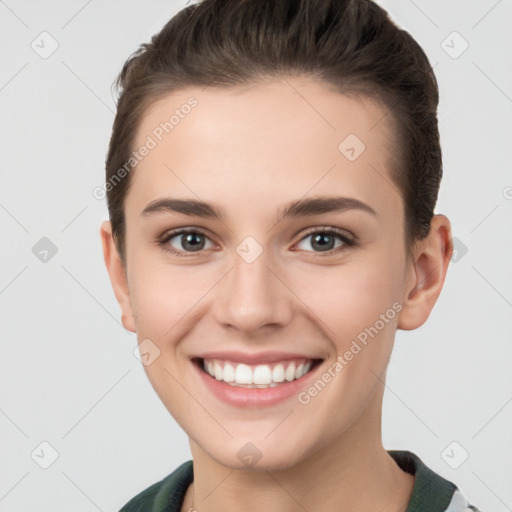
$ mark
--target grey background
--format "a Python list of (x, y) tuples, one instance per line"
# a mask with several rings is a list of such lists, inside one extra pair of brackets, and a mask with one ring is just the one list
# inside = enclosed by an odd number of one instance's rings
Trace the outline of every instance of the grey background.
[[(190, 457), (187, 438), (161, 404), (133, 353), (137, 338), (124, 330), (102, 257), (98, 226), (107, 217), (106, 202), (93, 197), (92, 190), (103, 183), (105, 156), (115, 109), (110, 87), (126, 58), (181, 8), (186, 2), (46, 1), (0, 0), (0, 140), (2, 145), (0, 203), (2, 243), (0, 266), (1, 355), (0, 362), (0, 511), (115, 511), (142, 489), (160, 479)], [(388, 0), (380, 2), (400, 26), (410, 32), (426, 51), (438, 77), (441, 95), (439, 114), (445, 173), (437, 211), (450, 217), (458, 249), (441, 296), (427, 324), (412, 332), (399, 332), (389, 369), (384, 409), (384, 443), (387, 449), (408, 449), (418, 454), (431, 468), (458, 485), (470, 500), (487, 512), (512, 510), (512, 343), (511, 228), (512, 206), (511, 144), (512, 94), (512, 1), (464, 1)], [(52, 49), (53, 39), (59, 46), (47, 59), (39, 55)]]

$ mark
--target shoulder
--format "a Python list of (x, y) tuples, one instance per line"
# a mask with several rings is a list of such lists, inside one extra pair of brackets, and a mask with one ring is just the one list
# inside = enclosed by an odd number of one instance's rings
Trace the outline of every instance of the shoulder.
[(193, 465), (191, 459), (181, 465), (171, 473), (161, 480), (153, 484), (135, 496), (121, 508), (119, 512), (179, 512), (182, 504), (185, 493), (193, 478)]

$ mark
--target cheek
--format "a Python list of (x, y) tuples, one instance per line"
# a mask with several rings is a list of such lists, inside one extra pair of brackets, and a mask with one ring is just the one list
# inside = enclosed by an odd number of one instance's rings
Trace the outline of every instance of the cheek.
[(182, 319), (188, 314), (193, 314), (193, 309), (207, 289), (212, 287), (213, 283), (212, 276), (205, 275), (203, 280), (200, 272), (189, 267), (185, 271), (184, 267), (179, 268), (162, 265), (150, 265), (146, 267), (141, 266), (137, 269), (138, 275), (134, 276), (133, 285), (131, 290), (132, 304), (136, 313), (137, 328), (146, 336), (152, 336), (158, 339), (165, 337), (177, 324)]
[(160, 354), (155, 363), (144, 369), (155, 378), (165, 368), (175, 371), (182, 371), (175, 365), (187, 356), (184, 351), (187, 346), (180, 342), (189, 335), (193, 329), (199, 325), (211, 307), (211, 302), (221, 278), (224, 272), (209, 265), (179, 265), (162, 262), (162, 258), (156, 258), (147, 251), (141, 250), (130, 255), (133, 271), (130, 277), (130, 288), (131, 300), (139, 343), (148, 338), (158, 347)]
[(150, 364), (144, 365), (144, 371), (156, 392), (175, 419), (183, 426), (182, 420), (188, 416), (186, 412), (190, 406), (190, 398), (180, 384), (183, 380), (182, 372), (187, 369), (179, 365), (184, 360), (179, 341), (186, 334), (191, 325), (196, 323), (194, 317), (201, 314), (201, 298), (205, 293), (205, 286), (211, 288), (214, 284), (211, 276), (205, 275), (203, 280), (192, 267), (173, 267), (169, 265), (156, 264), (151, 258), (144, 258), (143, 254), (137, 255), (133, 254), (132, 259), (133, 270), (130, 281), (130, 292), (139, 344), (148, 338), (153, 345), (152, 352), (159, 354)]
[[(309, 309), (313, 311), (322, 322), (327, 336), (335, 340), (340, 349), (353, 338), (366, 328), (374, 325), (377, 320), (391, 308), (399, 296), (395, 272), (385, 263), (386, 257), (377, 261), (355, 261), (350, 264), (322, 269), (316, 272), (312, 270), (308, 277), (302, 276), (300, 280), (296, 278), (294, 287)], [(385, 330), (388, 331), (393, 322), (388, 322)]]

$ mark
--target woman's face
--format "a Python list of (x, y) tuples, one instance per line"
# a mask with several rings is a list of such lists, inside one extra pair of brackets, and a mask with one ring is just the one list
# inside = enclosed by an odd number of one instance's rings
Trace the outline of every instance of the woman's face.
[(379, 419), (383, 378), (412, 274), (405, 257), (403, 200), (390, 176), (393, 144), (385, 111), (371, 102), (345, 97), (317, 81), (291, 78), (244, 88), (190, 88), (171, 94), (154, 104), (142, 120), (135, 145), (139, 161), (131, 177), (133, 181), (125, 201), (127, 272), (129, 305), (123, 319), (126, 327), (137, 332), (147, 375), (160, 398), (191, 439), (196, 449), (228, 467), (285, 468), (341, 441), (350, 428), (367, 418)]

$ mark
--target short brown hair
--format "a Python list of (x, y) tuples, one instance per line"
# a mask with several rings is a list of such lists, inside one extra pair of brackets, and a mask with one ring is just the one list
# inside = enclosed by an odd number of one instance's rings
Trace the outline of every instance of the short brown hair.
[[(343, 94), (367, 96), (383, 104), (391, 114), (390, 121), (396, 137), (391, 175), (403, 198), (405, 213), (405, 233), (407, 250), (428, 234), (442, 175), (442, 158), (437, 121), (438, 87), (434, 73), (424, 52), (410, 34), (393, 23), (385, 10), (370, 0), (204, 0), (180, 10), (150, 42), (143, 44), (126, 62), (116, 81), (120, 94), (106, 161), (106, 181), (111, 183), (116, 174), (129, 160), (141, 120), (148, 107), (168, 93), (190, 86), (229, 87), (254, 83), (271, 77), (305, 75), (322, 80)], [(129, 190), (131, 173), (126, 173), (125, 177), (107, 189), (107, 201), (114, 239), (122, 259), (126, 262), (124, 200)]]

